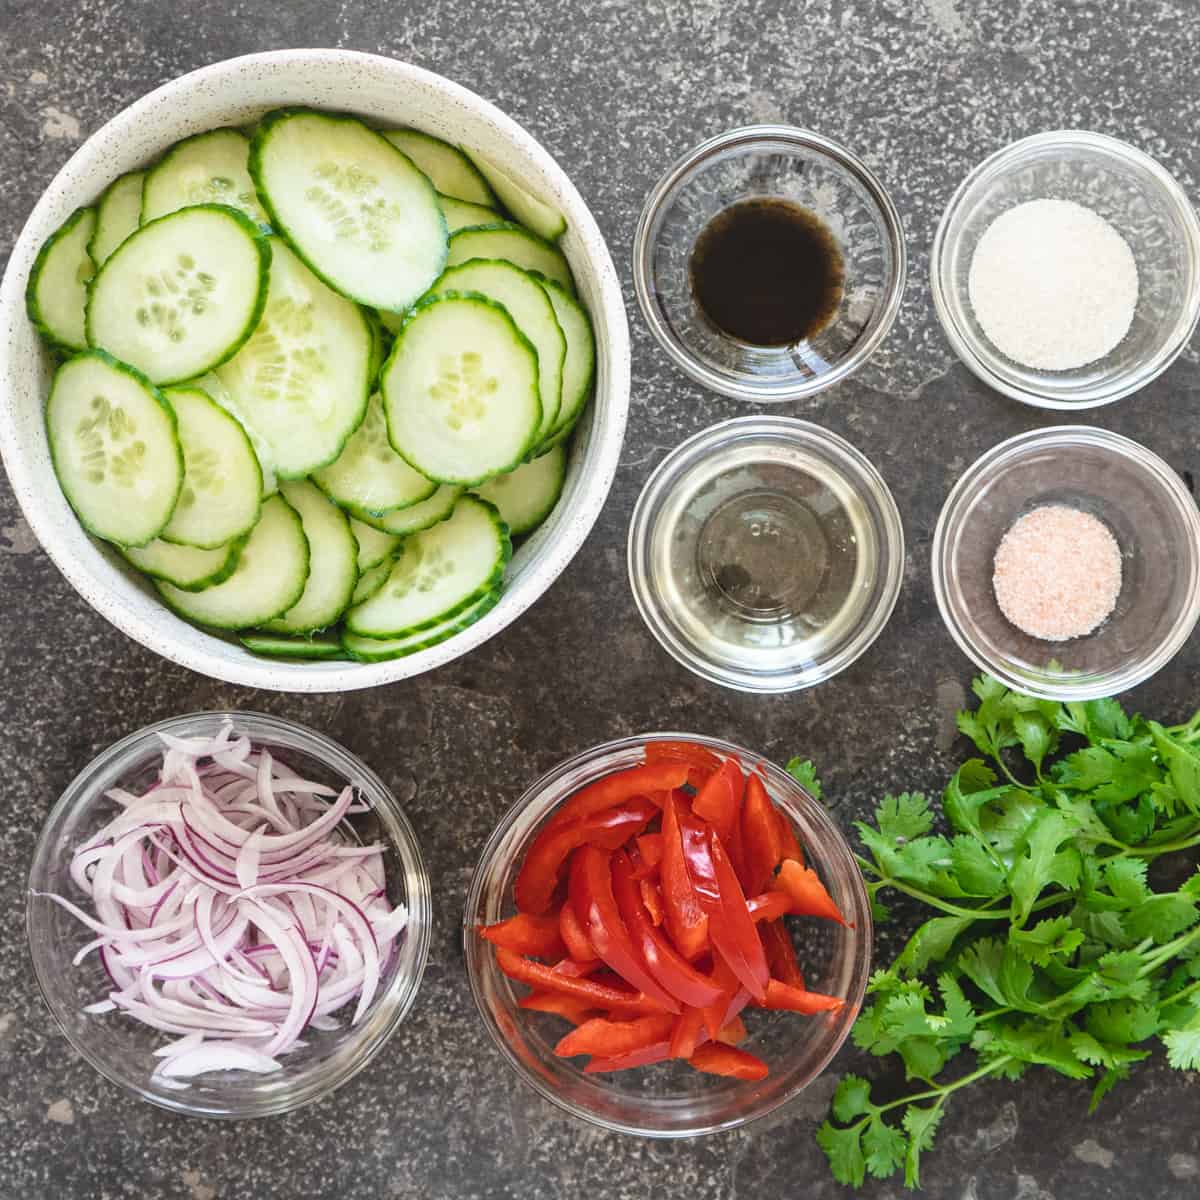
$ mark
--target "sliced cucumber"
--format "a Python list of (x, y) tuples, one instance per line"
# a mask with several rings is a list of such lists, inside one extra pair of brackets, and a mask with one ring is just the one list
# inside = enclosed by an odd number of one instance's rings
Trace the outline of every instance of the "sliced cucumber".
[(393, 338), (403, 326), (406, 314), (392, 312), (385, 310), (374, 310), (382, 326)]
[(262, 497), (278, 492), (278, 483), (272, 463), (272, 459), (268, 445), (244, 416), (227, 388), (215, 372), (209, 372), (190, 381), (184, 386), (197, 387), (201, 389), (240, 424), (252, 444), (262, 475)]
[(399, 544), (399, 537), (380, 531), (351, 516), (350, 525), (358, 546), (357, 569), (362, 573), (390, 558)]
[(391, 573), (394, 559), (390, 556), (382, 562), (360, 574), (350, 602), (354, 605), (361, 604), (376, 594), (387, 580)]
[(409, 314), (381, 374), (381, 388), (390, 441), (397, 451), (420, 473), (439, 482), (473, 485), (501, 472), (513, 469), (536, 443), (541, 424), (537, 353), (505, 309), (484, 297), (451, 293), (424, 301)]
[(262, 474), (252, 446), (242, 426), (198, 387), (168, 388), (165, 393), (175, 413), (185, 466), (184, 480), (172, 518), (159, 536), (165, 541), (198, 548), (216, 548), (248, 532), (256, 524), (262, 496)]
[(595, 342), (590, 319), (581, 304), (560, 285), (550, 280), (543, 280), (542, 284), (554, 308), (557, 320), (565, 336), (567, 349), (563, 368), (561, 405), (548, 442), (561, 441), (578, 419), (589, 397), (595, 370)]
[(174, 383), (201, 375), (235, 355), (257, 326), (266, 298), (271, 248), (256, 226), (238, 210), (218, 205), (201, 205), (177, 211), (140, 227), (108, 258), (90, 286), (86, 311), (87, 342), (138, 368), (156, 383)]
[(540, 442), (551, 436), (559, 410), (567, 342), (555, 316), (555, 309), (538, 278), (501, 259), (474, 259), (460, 265), (448, 268), (430, 290), (430, 297), (450, 292), (476, 292), (498, 303), (505, 309), (536, 351), (538, 360), (539, 388), (542, 418), (536, 441)]
[(369, 402), (365, 417), (334, 462), (312, 474), (313, 481), (336, 503), (355, 516), (380, 516), (391, 511), (409, 507), (431, 497), (439, 485), (414, 470), (390, 445), (381, 401), (376, 394)]
[(157, 538), (144, 547), (128, 547), (123, 549), (124, 556), (142, 572), (154, 578), (163, 580), (185, 591), (200, 591), (220, 583), (229, 578), (237, 566), (246, 538), (242, 537), (216, 548), (204, 549), (174, 544)]
[(461, 229), (450, 238), (447, 266), (453, 266), (477, 258), (490, 259), (497, 258), (506, 260), (523, 269), (536, 272), (559, 283), (573, 294), (574, 288), (570, 270), (565, 258), (557, 247), (518, 225), (508, 222), (498, 222), (491, 225)]
[(250, 172), (273, 225), (320, 278), (337, 290), (363, 304), (400, 312), (419, 298), (444, 268), (447, 249), (446, 227), (433, 188), (426, 176), (385, 138), (354, 118), (289, 108), (267, 115), (257, 129), (251, 147)]
[(439, 194), (438, 200), (447, 224), (448, 233), (452, 235), (460, 229), (498, 223), (503, 219), (496, 210), (477, 203), (473, 203), (457, 199), (453, 197)]
[(247, 540), (233, 574), (225, 581), (195, 593), (188, 592), (161, 581), (156, 584), (166, 603), (179, 615), (207, 626), (235, 630), (261, 626), (290, 609), (304, 592), (309, 572), (309, 548), (299, 516), (281, 496), (275, 494), (263, 503), (260, 518)]
[(43, 244), (32, 267), (26, 291), (26, 306), (29, 317), (40, 334), (55, 347), (68, 353), (86, 348), (85, 311), (88, 283), (94, 275), (95, 267), (87, 249), (96, 225), (95, 209), (79, 208)]
[(331, 660), (344, 659), (347, 655), (339, 640), (331, 637), (319, 637), (307, 638), (258, 633), (241, 635), (240, 640), (245, 647), (255, 653), (267, 656), (289, 659), (316, 660)]
[(565, 232), (567, 224), (564, 216), (554, 208), (531, 194), (525, 187), (490, 159), (478, 152), (467, 152), (471, 160), (485, 178), (504, 206), (515, 219), (544, 239), (555, 240)]
[(437, 138), (414, 129), (384, 130), (384, 136), (410, 159), (430, 180), (437, 191), (446, 196), (479, 205), (491, 207), (496, 202), (491, 190), (483, 176), (461, 150)]
[(396, 639), (380, 639), (363, 637), (343, 631), (342, 645), (351, 658), (363, 662), (377, 662), (407, 656), (447, 640), (476, 622), (497, 604), (502, 594), (500, 589), (495, 589), (484, 594), (461, 612), (433, 626)]
[(131, 172), (116, 179), (103, 193), (97, 205), (96, 225), (88, 247), (90, 255), (97, 267), (101, 266), (113, 252), (139, 227), (144, 176), (143, 172)]
[(380, 317), (375, 310), (363, 307), (361, 311), (367, 323), (370, 335), (370, 354), (368, 372), (370, 389), (374, 387), (386, 356), (384, 330)]
[(349, 605), (358, 577), (357, 565), (358, 546), (349, 525), (348, 518), (314, 486), (307, 482), (284, 482), (279, 486), (283, 497), (299, 514), (309, 546), (309, 573), (304, 592), (294, 606), (278, 618), (263, 625), (270, 632), (288, 634), (306, 634), (331, 626)]
[(221, 204), (236, 208), (257, 224), (266, 225), (267, 221), (248, 171), (250, 140), (239, 130), (222, 128), (195, 135), (174, 145), (146, 175), (141, 207), (141, 222), (146, 223), (180, 209), (200, 204)]
[(465, 489), (456, 485), (441, 485), (428, 499), (404, 509), (397, 510), (378, 517), (366, 517), (365, 522), (383, 534), (404, 537), (431, 527), (448, 518)]
[(49, 445), (54, 469), (66, 496), (86, 530), (123, 546), (143, 546), (155, 538), (170, 519), (184, 478), (184, 463), (173, 410), (165, 397), (141, 373), (97, 350), (77, 355), (60, 367), (53, 381), (45, 413)]
[(217, 372), (245, 422), (261, 438), (274, 471), (282, 478), (300, 478), (336, 459), (365, 412), (370, 384), (371, 331), (361, 308), (324, 285), (280, 238), (272, 237), (270, 283), (263, 319), (243, 349)]
[(408, 538), (384, 586), (374, 597), (349, 609), (344, 619), (347, 631), (364, 637), (394, 638), (435, 625), (459, 613), (499, 584), (512, 550), (508, 534), (494, 507), (470, 495), (459, 500), (450, 520)]
[(513, 472), (497, 477), (478, 487), (476, 494), (493, 505), (513, 535), (525, 534), (538, 526), (552, 511), (561, 493), (565, 476), (566, 452), (560, 444), (539, 457), (521, 465)]

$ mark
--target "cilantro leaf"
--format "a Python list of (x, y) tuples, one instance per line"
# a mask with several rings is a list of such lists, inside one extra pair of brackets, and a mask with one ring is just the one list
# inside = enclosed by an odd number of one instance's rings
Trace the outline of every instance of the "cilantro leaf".
[(1075, 823), (1069, 815), (1059, 810), (1046, 808), (1036, 815), (1026, 834), (1023, 851), (1009, 870), (1008, 884), (1014, 899), (1016, 917), (1021, 924), (1027, 918), (1038, 895), (1052, 882), (1069, 889), (1075, 886), (1079, 879), (1080, 863), (1078, 851), (1072, 848), (1060, 852), (1060, 847), (1070, 840), (1075, 831)]
[(920, 1186), (920, 1155), (922, 1151), (930, 1149), (943, 1112), (943, 1100), (939, 1101), (933, 1105), (925, 1108), (911, 1104), (906, 1107), (902, 1123), (904, 1129), (909, 1135), (909, 1143), (905, 1158), (905, 1187), (916, 1188)]
[(880, 833), (887, 839), (907, 842), (926, 834), (932, 828), (934, 817), (927, 799), (922, 793), (902, 793), (897, 796), (887, 795), (875, 814)]
[(1200, 812), (1200, 756), (1190, 746), (1171, 737), (1159, 723), (1151, 721), (1147, 723), (1152, 736), (1154, 745), (1167, 769), (1178, 797), (1187, 808), (1194, 812)]
[(862, 1132), (860, 1127), (838, 1128), (827, 1120), (817, 1129), (816, 1140), (829, 1160), (834, 1178), (841, 1184), (859, 1187), (864, 1183), (866, 1164), (861, 1143)]
[(833, 1098), (832, 1109), (835, 1118), (844, 1124), (848, 1124), (856, 1117), (869, 1113), (873, 1108), (870, 1099), (870, 1083), (865, 1079), (852, 1073), (842, 1077)]
[(1026, 1021), (1019, 1024), (1001, 1025), (995, 1033), (990, 1048), (993, 1052), (1006, 1054), (1025, 1062), (1046, 1066), (1059, 1073), (1071, 1078), (1086, 1078), (1092, 1074), (1092, 1068), (1078, 1059), (1069, 1040), (1060, 1027), (1052, 1023)]
[(1169, 1064), (1174, 1068), (1182, 1070), (1200, 1070), (1200, 1017), (1195, 1017), (1183, 1027), (1166, 1032), (1161, 1038), (1167, 1049)]
[(813, 764), (811, 760), (803, 760), (798, 757), (794, 757), (787, 763), (786, 770), (816, 801), (821, 801), (823, 796), (823, 789)]
[(875, 1178), (885, 1178), (891, 1175), (904, 1164), (908, 1141), (903, 1132), (884, 1122), (879, 1116), (871, 1118), (862, 1136), (862, 1148), (865, 1153), (867, 1172)]
[(1160, 946), (1194, 924), (1198, 915), (1196, 901), (1187, 896), (1176, 893), (1155, 894), (1127, 913), (1123, 919), (1126, 930), (1136, 942), (1148, 937)]
[(945, 916), (933, 918), (925, 922), (914, 931), (895, 963), (895, 969), (906, 974), (917, 975), (924, 971), (932, 962), (939, 962), (947, 956), (956, 938), (974, 923), (974, 917)]
[(1101, 1042), (1133, 1044), (1143, 1041), (1159, 1031), (1159, 1019), (1156, 1005), (1143, 1001), (1124, 999), (1094, 1004), (1088, 1008), (1085, 1021), (1086, 1030)]
[(1045, 717), (1039, 712), (1018, 712), (1013, 714), (1012, 721), (1014, 731), (1021, 744), (1025, 757), (1032, 763), (1040, 777), (1043, 760), (1055, 743), (1055, 735)]
[(1094, 1088), (1090, 1100), (1088, 1110), (1088, 1116), (1093, 1115), (1102, 1099), (1112, 1090), (1116, 1083), (1127, 1078), (1130, 1072), (1127, 1067), (1107, 1069)]
[(1147, 872), (1147, 864), (1142, 860), (1134, 858), (1116, 858), (1104, 864), (1103, 875), (1104, 881), (1110, 893), (1126, 907), (1134, 907), (1150, 896), (1150, 890), (1146, 882)]
[(951, 839), (950, 861), (952, 870), (961, 890), (968, 896), (992, 897), (1003, 889), (1005, 876), (1002, 867), (990, 853), (982, 842), (968, 835), (960, 834)]
[(1010, 942), (1014, 949), (1033, 965), (1045, 966), (1053, 956), (1066, 957), (1084, 941), (1084, 933), (1073, 926), (1070, 916), (1061, 916), (1041, 921), (1028, 929), (1013, 929), (1010, 933)]

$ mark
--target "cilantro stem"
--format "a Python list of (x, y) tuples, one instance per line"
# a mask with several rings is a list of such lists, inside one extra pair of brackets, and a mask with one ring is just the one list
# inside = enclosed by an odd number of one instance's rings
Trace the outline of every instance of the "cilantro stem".
[(1164, 1007), (1169, 1004), (1177, 1003), (1192, 993), (1200, 989), (1200, 980), (1196, 980), (1181, 989), (1164, 997), (1159, 1001), (1160, 1007)]
[(988, 1064), (950, 1083), (921, 1092), (912, 1094), (880, 1106), (875, 1111), (880, 1114), (894, 1108), (923, 1100), (937, 1098), (942, 1103), (952, 1092), (997, 1072), (1013, 1060), (1010, 1055), (1003, 1055), (991, 1060)]
[(1164, 963), (1177, 955), (1179, 951), (1200, 938), (1200, 924), (1187, 932), (1160, 946), (1156, 952), (1148, 956), (1138, 972), (1138, 978), (1142, 978), (1156, 970)]
[[(888, 876), (879, 876), (879, 885), (893, 888), (949, 915), (973, 919), (1011, 920), (1013, 913), (1011, 906), (1002, 909), (978, 908), (969, 908), (954, 904), (914, 886)], [(1032, 906), (1031, 912), (1038, 911), (1072, 899), (1070, 893), (1060, 892), (1041, 899)], [(877, 872), (877, 867), (856, 855), (860, 865)]]

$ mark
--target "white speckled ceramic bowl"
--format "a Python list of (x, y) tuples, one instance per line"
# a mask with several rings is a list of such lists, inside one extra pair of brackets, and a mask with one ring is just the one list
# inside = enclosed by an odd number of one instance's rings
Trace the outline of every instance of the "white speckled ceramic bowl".
[[(466, 654), (503, 629), (536, 601), (579, 550), (605, 502), (616, 468), (627, 418), (630, 372), (628, 330), (619, 281), (599, 227), (565, 173), (531, 135), (489, 102), (437, 74), (392, 59), (348, 51), (317, 49), (255, 54), (214, 64), (167, 83), (130, 106), (92, 135), (61, 170), (39, 200), (14, 247), (0, 289), (0, 447), (12, 486), (33, 531), (57, 566), (88, 603), (129, 636), (174, 662), (228, 682), (283, 691), (326, 692), (369, 687), (415, 676)], [(563, 496), (550, 519), (523, 543), (514, 557), (505, 594), (488, 616), (448, 641), (406, 658), (378, 664), (273, 661), (249, 654), (237, 641), (206, 633), (174, 616), (146, 583), (111, 550), (84, 534), (52, 473), (42, 414), (53, 364), (26, 316), (24, 298), (28, 274), (41, 243), (75, 207), (92, 203), (118, 175), (154, 161), (173, 141), (216, 126), (246, 124), (272, 108), (291, 103), (354, 112), (372, 121), (412, 126), (480, 151), (527, 182), (531, 190), (564, 212), (569, 228), (560, 242), (594, 323), (597, 343), (596, 393), (574, 439)]]

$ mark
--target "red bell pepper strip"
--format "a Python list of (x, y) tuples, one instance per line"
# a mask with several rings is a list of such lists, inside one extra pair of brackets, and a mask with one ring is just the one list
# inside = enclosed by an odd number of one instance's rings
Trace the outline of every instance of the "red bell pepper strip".
[(716, 1040), (727, 1045), (736, 1045), (747, 1038), (748, 1032), (744, 1022), (740, 1016), (735, 1016), (720, 1032)]
[(479, 932), (485, 940), (519, 953), (542, 958), (558, 959), (562, 955), (564, 948), (560, 935), (558, 918), (549, 916), (543, 917), (525, 913), (519, 913), (513, 917), (486, 927), (481, 927)]
[(587, 978), (578, 978), (557, 972), (554, 968), (524, 957), (504, 948), (496, 948), (497, 964), (502, 973), (514, 980), (526, 984), (539, 991), (553, 991), (588, 1001), (596, 1008), (627, 1015), (647, 1015), (663, 1012), (663, 1005), (645, 995), (611, 987)]
[(597, 1009), (588, 1001), (563, 994), (546, 991), (537, 991), (523, 997), (518, 1003), (518, 1007), (525, 1010), (544, 1012), (563, 1017), (574, 1025), (579, 1025), (597, 1013)]
[(644, 1017), (630, 1021), (615, 1021), (599, 1018), (588, 1020), (563, 1037), (556, 1046), (554, 1053), (561, 1057), (573, 1057), (581, 1055), (598, 1056), (610, 1058), (631, 1053), (661, 1041), (671, 1033), (677, 1019), (667, 1014)]
[(726, 840), (738, 822), (745, 783), (738, 761), (733, 756), (724, 762), (719, 770), (712, 775), (693, 801), (692, 810), (694, 815), (709, 823), (722, 839)]
[(698, 1071), (750, 1081), (762, 1080), (768, 1073), (767, 1064), (755, 1056), (737, 1047), (714, 1042), (709, 1042), (699, 1047), (689, 1060), (689, 1064)]
[(702, 773), (706, 776), (720, 769), (722, 762), (721, 757), (707, 748), (696, 743), (684, 741), (653, 741), (647, 743), (645, 750), (646, 763), (669, 761), (685, 763), (699, 774)]
[[(758, 999), (764, 994), (769, 976), (765, 954), (735, 871), (725, 852), (719, 836), (714, 832), (711, 837), (711, 858), (721, 899), (720, 940), (729, 942), (745, 966), (745, 971), (738, 971), (738, 964), (722, 951), (743, 985)], [(719, 944), (714, 933), (714, 944)]]
[(663, 934), (651, 922), (632, 878), (628, 855), (619, 850), (611, 859), (612, 890), (620, 917), (631, 938), (634, 951), (656, 983), (667, 993), (688, 1006), (699, 1008), (715, 1003), (723, 991), (678, 953)]
[(792, 901), (788, 893), (773, 889), (762, 894), (747, 899), (747, 906), (753, 920), (757, 923), (773, 921), (792, 911)]
[(780, 854), (780, 861), (793, 860), (804, 866), (805, 860), (804, 852), (788, 819), (778, 806), (774, 806), (779, 834)]
[(565, 958), (551, 965), (556, 973), (574, 978), (584, 978), (594, 976), (603, 965), (598, 958), (582, 961)]
[(780, 888), (788, 894), (792, 901), (792, 912), (801, 915), (811, 915), (833, 920), (843, 925), (848, 925), (838, 907), (815, 872), (792, 860), (786, 860), (783, 865), (777, 881)]
[(649, 877), (656, 873), (662, 859), (663, 841), (661, 832), (640, 835), (636, 839), (636, 845), (644, 870), (644, 874), (639, 874), (638, 878)]
[(748, 1002), (749, 993), (742, 989), (736, 976), (719, 953), (714, 955), (713, 969), (711, 977), (713, 983), (721, 989), (721, 997), (713, 1004), (705, 1007), (704, 1012), (705, 1025), (710, 1038), (715, 1039), (728, 1020), (727, 1014), (739, 993), (744, 993)]
[(671, 1037), (671, 1057), (687, 1059), (691, 1057), (697, 1046), (708, 1038), (704, 1030), (704, 1010), (689, 1007), (677, 1018)]
[(663, 811), (663, 855), (660, 865), (660, 880), (664, 904), (664, 920), (667, 931), (680, 955), (691, 962), (709, 948), (708, 918), (695, 892), (684, 855), (679, 821), (680, 805), (672, 796)]
[(622, 1055), (606, 1058), (593, 1058), (584, 1068), (584, 1074), (607, 1073), (649, 1065), (666, 1061), (671, 1057), (669, 1040), (665, 1040)]
[(658, 884), (648, 879), (643, 879), (638, 882), (642, 900), (652, 924), (656, 927), (663, 925), (664, 913), (662, 895)]
[(549, 827), (556, 828), (582, 820), (604, 810), (623, 805), (633, 799), (682, 786), (687, 777), (687, 765), (676, 760), (646, 764), (610, 774), (582, 788), (559, 807), (550, 820)]
[(758, 931), (772, 977), (781, 981), (789, 986), (804, 990), (804, 981), (798, 962), (792, 940), (782, 920), (776, 919), (759, 924)]
[(554, 820), (537, 835), (525, 856), (516, 880), (514, 890), (517, 907), (524, 912), (542, 914), (549, 908), (559, 881), (559, 872), (571, 853), (582, 845), (591, 844), (613, 850), (641, 831), (658, 810), (647, 798), (641, 797), (620, 802), (619, 806), (588, 814), (580, 820), (563, 825)]
[(747, 780), (741, 823), (741, 844), (744, 875), (742, 882), (745, 894), (753, 896), (767, 890), (780, 859), (781, 850), (778, 821), (775, 810), (759, 777), (752, 773)]
[(581, 963), (592, 963), (597, 961), (597, 956), (585, 930), (579, 921), (570, 902), (563, 902), (558, 917), (558, 929), (562, 943), (571, 959)]
[[(569, 883), (569, 899), (598, 956), (628, 984), (656, 1000), (665, 1008), (676, 1013), (680, 1011), (679, 1003), (656, 979), (643, 960), (619, 911), (613, 894), (612, 853), (592, 846), (579, 848), (573, 857)], [(627, 866), (627, 855), (622, 857)]]
[(758, 1007), (766, 1009), (791, 1011), (811, 1015), (823, 1012), (837, 1011), (844, 1007), (844, 1000), (826, 994), (813, 992), (790, 986), (776, 979), (771, 979), (768, 984), (765, 1000), (758, 1003)]

